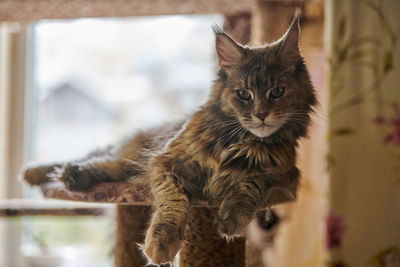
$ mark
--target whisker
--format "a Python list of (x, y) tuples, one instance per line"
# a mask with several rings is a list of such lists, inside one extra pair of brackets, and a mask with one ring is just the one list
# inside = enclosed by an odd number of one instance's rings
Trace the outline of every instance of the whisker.
[(226, 142), (224, 142), (224, 146), (229, 143), (230, 140), (234, 139), (234, 138), (238, 132), (239, 133), (242, 129), (243, 128), (240, 124), (235, 130), (235, 131), (232, 132), (231, 136), (227, 138)]
[(217, 130), (221, 128), (229, 128), (229, 126), (232, 126), (239, 123), (238, 121), (231, 121), (227, 123), (223, 122), (215, 123), (211, 125), (206, 125), (198, 129), (202, 132), (203, 135), (207, 135), (213, 131)]

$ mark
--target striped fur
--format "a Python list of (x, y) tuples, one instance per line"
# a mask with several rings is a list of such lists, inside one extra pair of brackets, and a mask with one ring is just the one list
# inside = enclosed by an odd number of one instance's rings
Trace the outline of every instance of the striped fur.
[[(25, 179), (34, 185), (42, 182), (41, 177), (46, 181), (51, 177), (62, 180), (70, 190), (85, 191), (98, 182), (119, 181), (127, 181), (149, 183), (154, 197), (154, 213), (145, 239), (144, 252), (153, 263), (158, 264), (172, 261), (184, 239), (183, 232), (190, 213), (192, 199), (204, 200), (219, 207), (217, 222), (222, 235), (233, 236), (241, 233), (253, 217), (257, 209), (264, 203), (273, 202), (272, 197), (283, 201), (288, 199), (284, 191), (294, 192), (298, 184), (299, 172), (295, 165), (298, 140), (306, 135), (311, 113), (316, 102), (314, 91), (305, 65), (298, 49), (299, 28), (297, 19), (282, 38), (275, 43), (255, 48), (241, 46), (220, 30), (216, 29), (216, 45), (220, 67), (217, 79), (208, 101), (186, 121), (166, 125), (138, 134), (123, 144), (93, 153), (83, 160), (65, 164), (58, 170), (57, 174), (43, 175), (43, 169), (49, 174), (51, 167), (28, 169), (25, 173)], [(267, 114), (268, 126), (262, 126), (262, 131), (253, 130), (257, 112)], [(285, 85), (285, 93), (280, 99), (272, 99), (270, 95), (271, 89)], [(237, 96), (237, 89), (251, 90), (252, 100), (244, 101)]]

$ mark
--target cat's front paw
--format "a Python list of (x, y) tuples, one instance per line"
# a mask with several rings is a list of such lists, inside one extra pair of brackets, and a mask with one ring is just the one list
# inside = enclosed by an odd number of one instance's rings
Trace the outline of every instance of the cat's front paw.
[(237, 203), (230, 201), (224, 201), (220, 207), (217, 221), (219, 230), (220, 233), (225, 236), (232, 236), (239, 235), (243, 233), (245, 228), (249, 223), (253, 217), (246, 215), (240, 206), (237, 205)]
[(160, 265), (161, 264), (173, 263), (174, 258), (179, 250), (182, 244), (183, 240), (177, 240), (169, 242), (164, 239), (152, 236), (147, 236), (143, 247), (143, 251), (146, 256), (152, 264)]
[(67, 164), (64, 168), (62, 173), (59, 179), (63, 182), (68, 190), (75, 191), (86, 191), (91, 187), (93, 186), (93, 178), (91, 172), (78, 165), (72, 164)]

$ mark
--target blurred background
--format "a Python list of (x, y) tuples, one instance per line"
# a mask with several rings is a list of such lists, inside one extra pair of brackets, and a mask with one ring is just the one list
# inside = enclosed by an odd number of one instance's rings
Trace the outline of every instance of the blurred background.
[[(41, 163), (77, 159), (93, 149), (123, 140), (135, 132), (169, 121), (180, 119), (191, 113), (207, 99), (217, 68), (212, 25), (217, 24), (243, 44), (259, 45), (276, 40), (285, 32), (296, 8), (302, 9), (301, 34), (301, 48), (320, 102), (309, 138), (301, 143), (298, 162), (303, 175), (297, 201), (273, 208), (274, 219), (266, 224), (264, 213), (251, 223), (248, 232), (248, 266), (292, 267), (304, 266), (400, 266), (400, 90), (399, 71), (400, 2), (395, 0), (329, 0), (167, 1), (109, 1), (89, 2), (57, 0), (21, 1), (0, 1), (0, 267), (17, 266), (114, 266), (115, 218), (114, 205), (91, 205), (89, 209), (102, 211), (79, 216), (55, 216), (62, 210), (81, 207), (66, 201), (44, 200), (38, 189), (29, 187), (17, 179), (23, 165), (32, 162)], [(54, 213), (43, 216), (34, 213), (42, 207), (52, 207)]]

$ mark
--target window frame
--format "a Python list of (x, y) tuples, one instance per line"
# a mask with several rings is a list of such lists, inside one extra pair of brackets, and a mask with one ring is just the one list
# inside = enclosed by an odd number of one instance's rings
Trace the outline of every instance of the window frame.
[[(0, 179), (0, 199), (21, 198), (22, 196), (23, 186), (18, 177), (26, 157), (26, 136), (28, 126), (26, 125), (27, 101), (30, 96), (26, 94), (29, 79), (32, 77), (30, 65), (32, 58), (30, 39), (31, 28), (29, 23), (4, 22), (0, 24)], [(0, 266), (23, 266), (22, 257), (20, 257), (20, 252), (21, 230), (19, 224), (11, 220), (3, 220), (0, 224)]]

